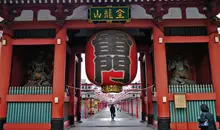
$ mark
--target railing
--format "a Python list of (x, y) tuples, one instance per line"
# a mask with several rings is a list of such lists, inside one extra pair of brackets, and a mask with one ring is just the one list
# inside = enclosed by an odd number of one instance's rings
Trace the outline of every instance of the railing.
[[(168, 85), (168, 92), (171, 93), (212, 93), (214, 92), (213, 85), (211, 84), (187, 84), (189, 85), (185, 84), (187, 85)], [(156, 87), (152, 87), (152, 93), (155, 93), (156, 91)]]
[[(8, 102), (7, 113), (6, 123), (36, 123), (40, 124), (40, 123), (44, 124), (48, 123), (49, 124), (51, 123), (52, 109), (52, 103), (50, 102), (24, 102), (18, 101), (16, 102)], [(52, 94), (52, 86), (11, 86), (10, 85), (8, 94), (11, 95), (27, 95), (27, 99), (28, 97), (28, 95), (47, 95)]]
[[(207, 104), (209, 108), (211, 113), (213, 113), (216, 119), (215, 100), (204, 100), (200, 101), (194, 100), (190, 100), (192, 101), (187, 101), (187, 108), (180, 108), (176, 109), (173, 101), (170, 101), (170, 114), (171, 122), (197, 122), (197, 120), (201, 112), (200, 109), (200, 105), (203, 104)], [(193, 84), (189, 85), (168, 85), (168, 91), (170, 94), (175, 93), (212, 93), (214, 92), (212, 84)], [(157, 103), (155, 100), (153, 103), (154, 113), (154, 117), (156, 121), (157, 118)], [(152, 90), (153, 95), (156, 91), (156, 87), (153, 87)]]
[[(199, 101), (195, 100), (190, 100), (192, 101), (187, 101), (187, 108), (178, 108), (176, 109), (172, 100), (170, 103), (170, 112), (171, 122), (197, 122), (197, 120), (201, 112), (200, 109), (201, 104), (205, 104), (208, 105), (209, 108), (211, 113), (213, 113), (215, 117), (216, 112), (215, 107), (215, 100), (203, 100)], [(194, 84), (192, 85), (169, 85), (168, 88), (169, 93), (212, 93), (214, 92), (212, 84)]]
[(50, 86), (10, 86), (9, 89), (9, 95), (17, 95), (15, 94), (19, 95), (17, 94), (28, 95), (41, 95), (52, 94), (52, 87)]
[(169, 93), (212, 93), (214, 92), (213, 87), (211, 84), (195, 84), (191, 85), (169, 85), (168, 88)]
[(52, 108), (52, 103), (31, 102), (24, 103), (18, 102), (9, 102), (8, 105), (7, 114), (6, 123), (49, 123), (51, 122)]
[(216, 118), (215, 101), (213, 100), (208, 100), (204, 101), (204, 100), (202, 101), (187, 101), (187, 108), (180, 108), (176, 109), (173, 101), (171, 102), (170, 103), (170, 114), (171, 122), (197, 122), (198, 118), (199, 117), (201, 112), (200, 109), (200, 105), (202, 104), (206, 104), (209, 108), (210, 112), (213, 113), (215, 118)]

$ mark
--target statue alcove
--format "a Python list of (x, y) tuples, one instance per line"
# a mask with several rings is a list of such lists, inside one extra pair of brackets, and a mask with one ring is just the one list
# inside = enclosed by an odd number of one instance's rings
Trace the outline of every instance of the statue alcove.
[[(186, 43), (182, 44), (168, 44), (166, 45), (167, 63), (168, 76), (169, 84), (208, 84), (211, 82), (211, 78), (209, 62), (208, 48), (206, 43), (193, 44), (191, 43)], [(180, 73), (183, 73), (184, 70), (187, 70), (187, 74), (188, 78), (184, 77), (185, 76), (182, 77), (175, 73), (177, 71), (175, 65), (179, 63), (185, 66), (182, 69), (180, 66)], [(177, 78), (180, 78), (184, 80), (184, 82), (178, 80), (180, 79)], [(178, 83), (173, 80), (175, 78), (178, 82)]]
[(48, 86), (52, 84), (53, 70), (53, 54), (54, 56), (53, 49), (54, 51), (53, 46), (15, 46), (13, 49), (12, 71), (11, 82), (11, 86), (37, 86), (44, 85)]

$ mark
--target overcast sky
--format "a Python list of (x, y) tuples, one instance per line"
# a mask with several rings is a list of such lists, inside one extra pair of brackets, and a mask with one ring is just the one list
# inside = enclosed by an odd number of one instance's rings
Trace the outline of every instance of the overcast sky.
[[(86, 82), (89, 83), (90, 83), (90, 82), (87, 77), (86, 74), (85, 70), (86, 72), (85, 67), (85, 54), (82, 54), (82, 58), (83, 60), (81, 66), (82, 67), (81, 70), (81, 77), (82, 79), (86, 79)], [(133, 82), (137, 82), (140, 81), (140, 65), (138, 61), (138, 66), (137, 73), (136, 77)], [(138, 52), (138, 56), (139, 58), (139, 54)]]

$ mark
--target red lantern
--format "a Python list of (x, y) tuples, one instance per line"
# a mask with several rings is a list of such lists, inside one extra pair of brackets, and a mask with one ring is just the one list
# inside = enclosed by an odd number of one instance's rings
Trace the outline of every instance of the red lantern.
[[(111, 30), (105, 30), (107, 31), (102, 31), (91, 37), (86, 46), (85, 59), (86, 69), (86, 73), (89, 80), (96, 85), (104, 87), (105, 86), (113, 90), (108, 90), (108, 92), (111, 91), (116, 91), (114, 87), (116, 87), (113, 85), (120, 86), (121, 90), (121, 86), (130, 84), (134, 79), (136, 75), (137, 69), (137, 51), (135, 41), (126, 33), (121, 31)], [(117, 91), (119, 91), (119, 88), (117, 88)]]

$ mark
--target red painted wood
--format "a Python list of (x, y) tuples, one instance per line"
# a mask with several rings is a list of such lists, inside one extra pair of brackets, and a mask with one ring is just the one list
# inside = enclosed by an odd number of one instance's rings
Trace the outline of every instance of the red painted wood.
[(49, 38), (35, 39), (37, 38), (33, 39), (13, 39), (12, 41), (12, 45), (52, 45), (56, 43), (56, 39)]
[(5, 46), (1, 46), (0, 49), (1, 50), (0, 53), (0, 109), (0, 118), (3, 118), (3, 120), (6, 116), (7, 109), (7, 105), (6, 98), (8, 93), (10, 82), (11, 69), (12, 53), (12, 41), (10, 36), (3, 34), (3, 40), (6, 40), (6, 44)]
[(87, 119), (87, 113), (88, 103), (88, 99), (85, 99), (84, 102), (84, 118)]
[(28, 21), (27, 22), (25, 21), (21, 21), (19, 22), (13, 22), (13, 25), (12, 23), (11, 28), (16, 29), (50, 29), (54, 28), (59, 29), (59, 27), (56, 23), (55, 21), (30, 21), (32, 22)]
[[(176, 123), (170, 123), (171, 129), (172, 130), (200, 130), (198, 127), (198, 122), (186, 122), (188, 123), (184, 122), (182, 123), (180, 122)], [(220, 123), (216, 122), (216, 126), (218, 126), (218, 124)]]
[[(81, 29), (103, 28), (145, 28), (150, 28), (155, 27), (155, 25), (153, 21), (148, 19), (149, 20), (143, 19), (132, 19), (132, 21), (128, 23), (123, 24), (119, 23), (106, 23), (96, 24), (90, 23), (86, 20), (74, 20), (66, 21), (64, 28)], [(208, 26), (208, 20), (204, 19), (173, 19), (171, 20), (163, 20), (163, 26), (166, 27), (178, 27), (203, 26)], [(38, 22), (15, 22), (11, 25), (13, 29), (42, 29), (55, 28), (59, 31), (59, 27), (56, 23), (56, 21), (40, 21)]]
[[(63, 29), (58, 33), (56, 38), (62, 39), (61, 40), (61, 45), (55, 44), (54, 64), (54, 68), (53, 83), (53, 95), (52, 112), (52, 118), (63, 118), (64, 116), (64, 111), (63, 113), (64, 107), (64, 94), (65, 76), (66, 58), (66, 30)], [(56, 104), (54, 101), (55, 96), (56, 97), (58, 97), (59, 102)]]
[(176, 44), (185, 43), (204, 43), (209, 42), (209, 37), (207, 36), (165, 36), (164, 39), (164, 43), (172, 43)]
[(215, 36), (219, 36), (218, 35), (217, 33), (214, 33), (209, 36), (210, 38), (210, 42), (208, 43), (209, 55), (211, 71), (212, 82), (214, 89), (215, 94), (216, 92), (216, 115), (219, 116), (220, 116), (220, 79), (219, 81), (220, 73), (220, 68), (219, 70), (220, 62), (219, 58), (220, 52), (220, 45), (217, 43), (215, 43), (214, 38)]
[(70, 61), (68, 67), (69, 67), (68, 74), (68, 84), (70, 87), (69, 86), (70, 98), (70, 102), (68, 110), (69, 115), (74, 115), (74, 99), (75, 91), (73, 87), (75, 86), (75, 66), (76, 68), (75, 64), (76, 60), (75, 62), (75, 54), (73, 51), (69, 59)]
[(53, 96), (51, 95), (7, 95), (7, 102), (51, 102), (53, 100)]
[[(216, 94), (214, 93), (186, 93), (186, 99), (187, 101), (194, 100), (215, 100), (216, 98)], [(171, 101), (175, 100), (174, 99), (174, 94), (169, 94), (169, 98), (167, 98)]]
[(177, 20), (173, 19), (165, 19), (167, 20), (163, 20), (163, 26), (166, 27), (194, 27), (203, 26), (207, 26), (209, 21), (208, 19), (175, 19)]
[[(76, 105), (76, 115), (80, 115), (78, 114), (81, 113), (81, 90), (78, 89), (81, 87), (81, 63), (82, 61), (81, 54), (76, 54), (76, 55), (78, 59), (78, 61), (76, 65), (76, 79), (77, 83), (76, 81), (76, 87), (78, 90), (78, 92), (76, 94), (77, 98)], [(79, 116), (77, 116), (77, 121), (81, 121)]]
[(153, 70), (152, 65), (153, 65), (152, 61), (151, 57), (152, 58), (150, 54), (149, 56), (146, 52), (145, 57), (145, 62), (146, 70), (145, 74), (146, 72), (146, 76), (147, 92), (147, 106), (148, 110), (147, 108), (148, 112), (147, 113), (151, 115), (153, 115), (153, 110), (152, 97), (152, 93), (151, 89), (152, 91), (153, 79)]
[(153, 47), (154, 45), (154, 56), (155, 74), (155, 84), (157, 87), (157, 95), (158, 113), (158, 118), (163, 117), (170, 117), (169, 107), (169, 103), (168, 100), (165, 102), (163, 102), (163, 97), (168, 98), (168, 82), (167, 73), (166, 56), (166, 52), (165, 45), (163, 42), (161, 45), (157, 39), (162, 36), (163, 38), (163, 34), (160, 29), (156, 28), (153, 28), (153, 32), (154, 42)]
[(51, 124), (4, 124), (4, 130), (50, 130), (51, 128)]

